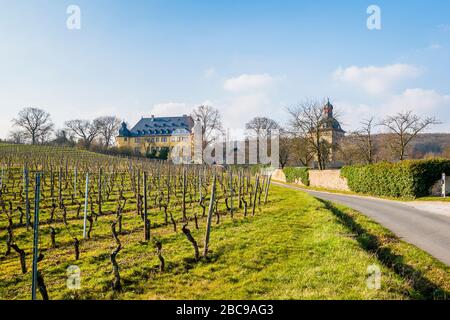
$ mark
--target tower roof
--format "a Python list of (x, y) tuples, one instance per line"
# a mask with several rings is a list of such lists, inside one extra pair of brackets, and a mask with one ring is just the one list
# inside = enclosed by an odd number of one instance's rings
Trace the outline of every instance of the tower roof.
[(333, 106), (328, 99), (326, 104), (325, 104), (323, 108), (324, 112), (324, 118), (322, 122), (322, 129), (327, 130), (332, 130), (341, 132), (345, 132), (341, 127), (341, 126), (338, 120), (334, 117), (333, 112), (334, 107)]

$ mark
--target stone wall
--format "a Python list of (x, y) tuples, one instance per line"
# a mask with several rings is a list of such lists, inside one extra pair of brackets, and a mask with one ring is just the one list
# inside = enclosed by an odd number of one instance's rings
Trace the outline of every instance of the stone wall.
[[(349, 191), (346, 179), (340, 177), (340, 170), (309, 170), (309, 174), (310, 186), (335, 190), (340, 190)], [(282, 182), (286, 182), (286, 177), (284, 173), (281, 169), (276, 169), (272, 174), (272, 179), (276, 181)], [(295, 183), (303, 186), (303, 183), (300, 181), (295, 181)]]
[(272, 174), (272, 180), (273, 180), (286, 183), (286, 177), (282, 169), (276, 169)]
[(340, 176), (340, 170), (309, 170), (309, 176), (310, 186), (314, 187), (330, 189), (335, 190), (350, 191), (346, 179)]

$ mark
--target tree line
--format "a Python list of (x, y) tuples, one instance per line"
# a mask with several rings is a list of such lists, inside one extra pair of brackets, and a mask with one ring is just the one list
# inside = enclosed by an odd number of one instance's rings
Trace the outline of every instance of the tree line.
[[(373, 116), (361, 120), (359, 128), (348, 133), (341, 139), (331, 140), (326, 137), (329, 133), (329, 128), (327, 116), (324, 111), (325, 101), (313, 100), (306, 100), (298, 104), (284, 109), (288, 114), (288, 120), (285, 125), (281, 125), (272, 119), (264, 117), (257, 117), (246, 124), (246, 129), (252, 131), (256, 136), (264, 138), (275, 129), (279, 130), (280, 135), (279, 152), (279, 162), (281, 167), (289, 166), (315, 166), (319, 169), (325, 169), (331, 164), (330, 153), (335, 153), (334, 160), (341, 165), (352, 164), (369, 164), (381, 161), (400, 161), (409, 158), (425, 157), (427, 154), (417, 152), (412, 147), (413, 142), (426, 130), (440, 122), (435, 117), (420, 117), (411, 111), (404, 111), (378, 119)], [(450, 145), (449, 148), (441, 151), (439, 155), (450, 157)], [(340, 114), (333, 114), (334, 120), (339, 121)]]
[[(318, 169), (325, 169), (329, 165), (331, 152), (335, 153), (335, 160), (341, 164), (369, 164), (381, 161), (401, 161), (415, 156), (411, 150), (412, 143), (419, 135), (434, 125), (441, 123), (435, 117), (420, 117), (410, 110), (404, 111), (378, 119), (373, 116), (361, 120), (359, 128), (346, 134), (342, 139), (337, 139), (330, 142), (326, 137), (328, 128), (323, 127), (327, 120), (323, 109), (324, 103), (317, 100), (307, 100), (295, 106), (287, 108), (290, 117), (288, 125), (280, 144), (280, 163), (284, 166), (293, 162), (297, 165), (308, 166), (312, 161), (316, 161)], [(339, 122), (340, 115), (335, 113), (334, 118)]]
[[(422, 118), (410, 111), (401, 112), (378, 119), (372, 116), (362, 120), (358, 129), (347, 133), (343, 139), (330, 142), (327, 138), (326, 124), (328, 120), (323, 108), (326, 102), (318, 100), (306, 100), (284, 109), (288, 116), (288, 121), (282, 125), (271, 118), (256, 116), (245, 124), (247, 135), (262, 139), (269, 138), (273, 130), (278, 130), (280, 139), (279, 148), (280, 166), (315, 166), (323, 170), (330, 165), (330, 153), (342, 164), (373, 163), (379, 161), (397, 161), (419, 156), (411, 148), (413, 142), (419, 135), (432, 126), (440, 123), (433, 117)], [(77, 119), (66, 121), (63, 128), (56, 130), (49, 113), (39, 108), (24, 108), (12, 122), (15, 128), (9, 135), (9, 142), (16, 143), (47, 144), (61, 146), (75, 146), (94, 151), (135, 155), (133, 150), (120, 150), (114, 146), (121, 122), (116, 116), (104, 116), (91, 120)], [(195, 108), (190, 115), (201, 124), (203, 139), (203, 148), (216, 142), (225, 132), (220, 111), (212, 106), (202, 105)], [(443, 150), (442, 155), (450, 154), (450, 150)], [(337, 112), (334, 117), (338, 122), (340, 117)], [(151, 152), (148, 157), (156, 157)], [(385, 129), (380, 132), (376, 129)]]
[(120, 127), (120, 120), (115, 116), (105, 116), (99, 117), (93, 120), (87, 120), (77, 119), (66, 121), (63, 128), (55, 130), (55, 125), (52, 120), (50, 114), (44, 110), (39, 108), (30, 107), (22, 109), (12, 121), (15, 130), (11, 131), (9, 135), (9, 142), (20, 144), (29, 143), (33, 145), (40, 144), (51, 144), (69, 146), (81, 145), (88, 149), (95, 143), (107, 149), (113, 145), (115, 137)]
[[(94, 151), (101, 151), (114, 154), (114, 151), (131, 155), (138, 155), (130, 150), (115, 150), (115, 139), (118, 134), (121, 124), (120, 119), (116, 116), (112, 115), (99, 117), (92, 120), (80, 119), (69, 120), (65, 122), (63, 128), (55, 129), (55, 125), (49, 113), (43, 109), (32, 107), (22, 109), (12, 121), (14, 129), (10, 132), (6, 142), (17, 144), (48, 145), (76, 147)], [(216, 109), (210, 106), (202, 105), (194, 109), (191, 116), (197, 121), (201, 123), (204, 140), (204, 147), (214, 142), (220, 134), (224, 132), (220, 112)]]

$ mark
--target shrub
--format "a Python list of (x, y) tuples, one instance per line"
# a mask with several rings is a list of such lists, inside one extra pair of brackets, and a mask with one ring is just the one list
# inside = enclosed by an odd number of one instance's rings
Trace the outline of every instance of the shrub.
[(430, 189), (435, 182), (441, 178), (442, 173), (446, 173), (446, 175), (450, 175), (450, 160), (442, 159), (433, 159), (431, 160), (408, 160), (396, 163), (390, 163), (384, 162), (371, 165), (357, 166), (347, 166), (341, 169), (341, 175), (347, 179), (349, 188), (354, 192), (380, 196), (385, 196), (407, 198), (414, 198), (428, 195)]
[(309, 181), (309, 169), (306, 167), (284, 167), (283, 171), (286, 177), (286, 181), (290, 183), (294, 183), (296, 180), (300, 180), (305, 186), (309, 186), (310, 182)]

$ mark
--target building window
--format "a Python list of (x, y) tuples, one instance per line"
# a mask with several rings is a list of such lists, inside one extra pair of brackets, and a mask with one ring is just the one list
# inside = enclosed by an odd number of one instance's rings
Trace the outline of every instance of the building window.
[(167, 142), (167, 137), (162, 137), (162, 142)]
[(159, 137), (156, 137), (155, 140), (157, 142), (159, 142)]
[(125, 136), (124, 141), (127, 142), (128, 140), (127, 136), (126, 138)]

